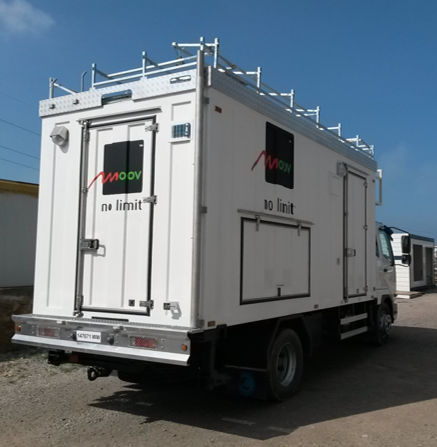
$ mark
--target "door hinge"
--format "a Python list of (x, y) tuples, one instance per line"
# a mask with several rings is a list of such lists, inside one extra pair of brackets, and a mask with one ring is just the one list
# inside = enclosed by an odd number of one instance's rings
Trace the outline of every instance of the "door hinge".
[(156, 205), (157, 203), (157, 196), (155, 195), (145, 198), (143, 198), (143, 203), (150, 203)]
[(85, 142), (89, 142), (90, 140), (90, 132), (87, 127), (85, 129), (84, 127), (84, 132), (83, 137)]
[(97, 239), (82, 239), (80, 242), (80, 250), (83, 251), (97, 251), (99, 248), (99, 240)]
[(348, 302), (349, 298), (348, 291), (348, 287), (345, 287), (344, 290), (344, 302)]
[(156, 123), (145, 127), (145, 131), (150, 131), (159, 132), (159, 123)]
[(261, 223), (261, 219), (260, 215), (255, 215), (256, 225), (256, 231), (259, 231), (260, 223)]
[(84, 298), (84, 296), (82, 295), (78, 295), (76, 298), (76, 308), (73, 314), (73, 316), (79, 317), (84, 315), (83, 314), (81, 310), (83, 306)]

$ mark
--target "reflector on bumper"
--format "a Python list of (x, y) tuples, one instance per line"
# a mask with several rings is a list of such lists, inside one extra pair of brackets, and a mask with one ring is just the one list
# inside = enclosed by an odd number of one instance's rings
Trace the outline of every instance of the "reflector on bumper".
[(37, 330), (37, 335), (41, 337), (46, 337), (59, 338), (60, 334), (60, 329), (58, 328), (38, 327)]
[(129, 345), (134, 347), (152, 349), (156, 349), (156, 339), (152, 338), (138, 337), (134, 336), (130, 336), (129, 339)]

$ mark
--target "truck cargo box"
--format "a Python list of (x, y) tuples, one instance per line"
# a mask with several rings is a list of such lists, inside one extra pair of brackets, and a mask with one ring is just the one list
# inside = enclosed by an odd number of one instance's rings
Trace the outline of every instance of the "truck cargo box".
[[(196, 55), (188, 56), (187, 47), (175, 44), (183, 58), (159, 65), (144, 57), (143, 68), (97, 78), (102, 73), (94, 67), (92, 89), (49, 99), (41, 102), (42, 132), (41, 172), (34, 314), (15, 318), (20, 327), (13, 341), (42, 346), (55, 350), (183, 365), (190, 363), (193, 339), (199, 334), (296, 315), (305, 315), (366, 302), (381, 301), (382, 292), (376, 294), (377, 272), (375, 265), (375, 179), (377, 168), (371, 147), (358, 138), (349, 140), (319, 122), (319, 109), (308, 110), (294, 103), (294, 94), (281, 94), (262, 84), (259, 69), (256, 82), (251, 81), (255, 73), (236, 68), (218, 55), (218, 40), (211, 44), (201, 43)], [(366, 331), (368, 324), (351, 327), (355, 333)], [(366, 320), (367, 312), (362, 311), (353, 321)], [(210, 66), (203, 59), (212, 56)], [(52, 79), (52, 88), (61, 87)]]

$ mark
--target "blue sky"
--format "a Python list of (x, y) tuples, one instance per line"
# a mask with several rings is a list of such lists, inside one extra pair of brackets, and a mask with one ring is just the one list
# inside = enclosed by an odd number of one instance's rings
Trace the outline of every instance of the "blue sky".
[(343, 137), (359, 136), (375, 146), (376, 158), (384, 173), (384, 205), (378, 209), (378, 219), (417, 234), (437, 238), (437, 145), (435, 139), (435, 105), (437, 101), (437, 1), (430, 0), (250, 0), (210, 2), (191, 0), (177, 1), (119, 0), (0, 0), (0, 178), (38, 183), (40, 120), (38, 116), (38, 101), (48, 97), (50, 76), (66, 86), (78, 91), (82, 72), (88, 70), (85, 86), (89, 88), (91, 64), (95, 62), (103, 71), (112, 72), (139, 67), (144, 49), (151, 58), (160, 61), (172, 59), (175, 54), (170, 42), (197, 42), (202, 35), (209, 41), (220, 37), (220, 53), (248, 71), (262, 66), (264, 82), (283, 92), (295, 88), (297, 102), (310, 109), (320, 104), (323, 125), (332, 126), (342, 122)]

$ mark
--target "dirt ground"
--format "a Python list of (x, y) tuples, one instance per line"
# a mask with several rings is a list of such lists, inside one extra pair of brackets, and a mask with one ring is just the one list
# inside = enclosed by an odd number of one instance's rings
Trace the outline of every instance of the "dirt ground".
[(282, 403), (271, 403), (215, 394), (200, 390), (195, 383), (143, 388), (120, 382), (116, 377), (102, 378), (94, 382), (87, 381), (85, 368), (72, 365), (57, 367), (47, 365), (43, 354), (34, 351), (0, 357), (0, 446), (120, 446), (313, 446), (367, 446), (390, 447), (437, 446), (437, 294), (429, 293), (412, 300), (399, 300), (399, 318), (393, 330), (389, 344), (381, 348), (376, 348), (359, 341), (326, 345), (308, 362), (301, 390), (294, 398)]

